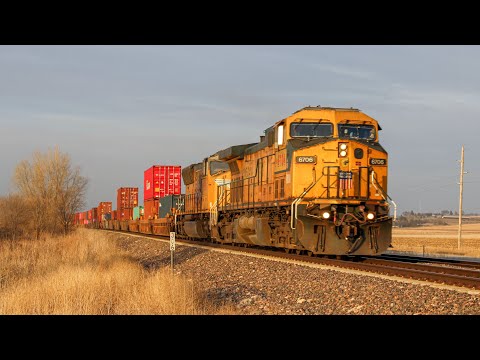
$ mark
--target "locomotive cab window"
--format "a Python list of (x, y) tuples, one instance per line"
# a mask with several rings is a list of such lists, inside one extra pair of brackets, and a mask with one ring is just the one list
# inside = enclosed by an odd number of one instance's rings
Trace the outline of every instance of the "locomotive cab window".
[(283, 125), (279, 125), (277, 129), (277, 141), (278, 145), (283, 145), (284, 135), (284, 127)]
[(370, 141), (374, 141), (376, 137), (375, 127), (371, 125), (361, 125), (343, 124), (339, 124), (338, 126), (339, 138), (344, 139), (361, 139)]
[(296, 122), (290, 124), (290, 137), (307, 137), (311, 138), (322, 137), (331, 137), (333, 134), (333, 125), (330, 123), (294, 123)]
[(210, 175), (212, 175), (212, 176), (222, 172), (227, 171), (230, 169), (228, 164), (227, 162), (217, 161), (210, 161), (209, 168), (210, 166)]

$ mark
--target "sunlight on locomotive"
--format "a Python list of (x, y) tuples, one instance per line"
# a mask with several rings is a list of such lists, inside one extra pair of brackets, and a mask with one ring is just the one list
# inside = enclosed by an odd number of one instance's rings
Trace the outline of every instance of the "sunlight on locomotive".
[(185, 194), (179, 195), (174, 204), (155, 219), (125, 222), (117, 220), (104, 221), (99, 225), (107, 228), (162, 235), (175, 232), (178, 239), (184, 238), (228, 244), (283, 249), (287, 252), (308, 253), (312, 255), (377, 255), (387, 250), (392, 241), (392, 218), (390, 214), (390, 203), (394, 204), (388, 193), (388, 154), (379, 141), (380, 126), (376, 120), (357, 109), (324, 107), (303, 107), (267, 128), (256, 143), (231, 145), (182, 169), (182, 178), (186, 188)]

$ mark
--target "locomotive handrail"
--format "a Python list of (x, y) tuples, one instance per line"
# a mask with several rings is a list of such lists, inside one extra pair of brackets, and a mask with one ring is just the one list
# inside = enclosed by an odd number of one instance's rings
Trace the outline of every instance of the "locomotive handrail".
[[(216, 202), (212, 205), (212, 203), (210, 203), (210, 211), (209, 209), (210, 214), (209, 223), (209, 227), (211, 230), (212, 226), (213, 226), (217, 224), (218, 220), (218, 207), (219, 201), (223, 201), (224, 196), (224, 194), (226, 199), (226, 189), (223, 188), (224, 185), (230, 185), (230, 182), (222, 184), (219, 195), (217, 191), (217, 198)], [(217, 186), (220, 188), (220, 185)]]
[(292, 230), (296, 230), (296, 221), (295, 222), (295, 228), (294, 225), (294, 216), (296, 220), (298, 220), (297, 213), (298, 204), (314, 186), (322, 179), (324, 175), (322, 174), (317, 181), (316, 179), (315, 181), (316, 174), (315, 170), (313, 170), (314, 178), (313, 182), (307, 187), (301, 195), (292, 202), (291, 207), (291, 217), (290, 226)]
[[(375, 172), (373, 169), (371, 173), (372, 183), (377, 191), (379, 191), (379, 189), (384, 200), (388, 202), (387, 198), (390, 199), (390, 200), (394, 206), (394, 219), (392, 220), (396, 221), (397, 207), (396, 203), (393, 200), (383, 189), (378, 182), (375, 176), (374, 177)], [(377, 186), (378, 184), (378, 188)]]
[(177, 220), (177, 213), (182, 211), (183, 208), (185, 204), (185, 196), (180, 196), (178, 201), (177, 199), (177, 204), (178, 208), (175, 212), (174, 217), (174, 226), (176, 232)]

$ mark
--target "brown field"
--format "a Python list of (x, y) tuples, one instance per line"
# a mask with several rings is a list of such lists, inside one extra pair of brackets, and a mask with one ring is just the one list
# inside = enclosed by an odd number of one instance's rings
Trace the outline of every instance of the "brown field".
[(439, 226), (428, 225), (420, 227), (404, 228), (393, 228), (393, 250), (419, 253), (444, 255), (448, 254), (475, 257), (480, 257), (480, 223), (468, 223), (462, 225), (461, 247), (458, 250), (458, 224)]
[(37, 241), (0, 242), (0, 314), (233, 314), (237, 312), (231, 307), (212, 303), (198, 291), (194, 283), (181, 275), (171, 275), (170, 269), (146, 270), (131, 259), (127, 253), (121, 251), (113, 242), (97, 232), (80, 231), (63, 238), (49, 238)]

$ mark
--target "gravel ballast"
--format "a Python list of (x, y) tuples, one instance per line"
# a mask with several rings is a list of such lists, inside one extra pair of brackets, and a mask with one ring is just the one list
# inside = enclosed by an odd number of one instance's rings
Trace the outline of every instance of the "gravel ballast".
[[(225, 253), (177, 244), (175, 254), (175, 273), (180, 273), (194, 281), (214, 301), (232, 303), (243, 314), (272, 314), (276, 315), (301, 314), (330, 315), (350, 314), (373, 315), (425, 315), (429, 314), (444, 315), (460, 314), (465, 315), (480, 315), (480, 295), (446, 289), (415, 283), (407, 283), (388, 279), (329, 270), (241, 255)], [(121, 248), (127, 251), (146, 268), (170, 267), (170, 251), (168, 243), (146, 238), (121, 234), (107, 233), (108, 237), (116, 240)]]

